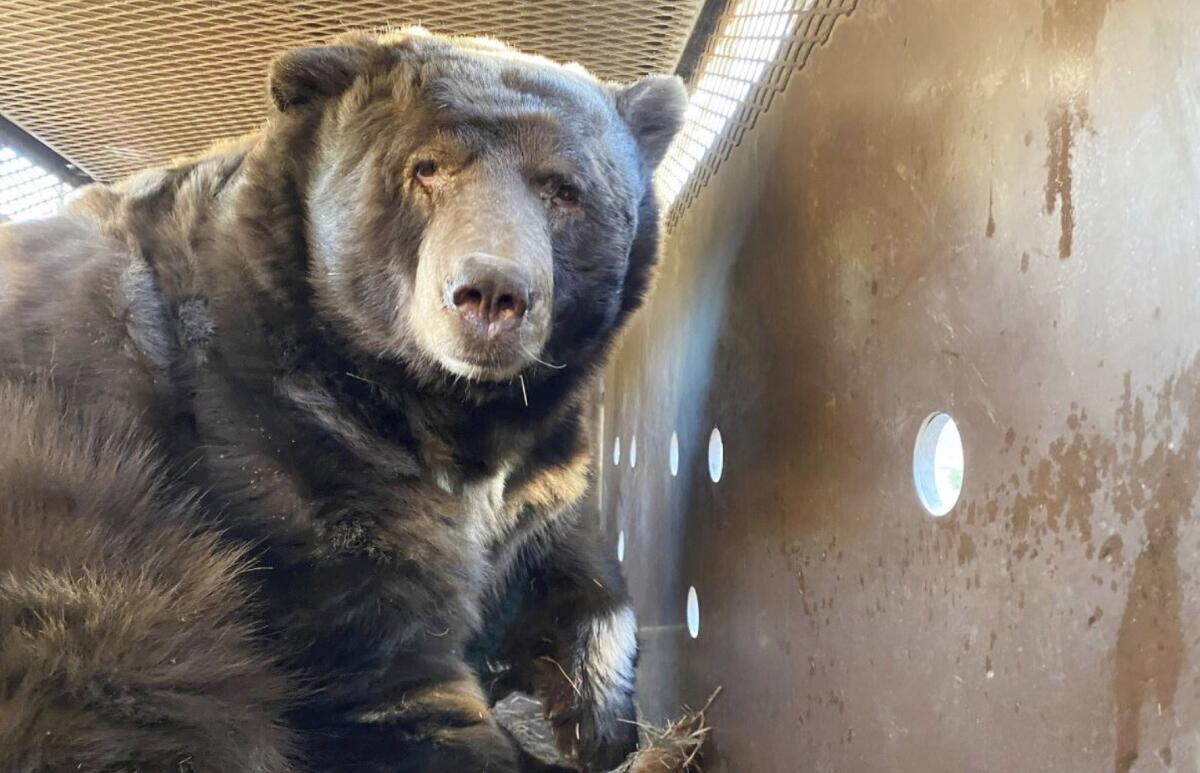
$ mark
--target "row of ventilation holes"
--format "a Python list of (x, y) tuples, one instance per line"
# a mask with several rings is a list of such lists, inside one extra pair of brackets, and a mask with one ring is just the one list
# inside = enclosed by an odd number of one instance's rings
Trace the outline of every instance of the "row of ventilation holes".
[[(919, 427), (913, 453), (913, 482), (919, 501), (930, 515), (940, 517), (949, 513), (958, 501), (962, 489), (964, 465), (961, 437), (956, 423), (948, 413), (936, 412), (926, 418)], [(719, 428), (714, 428), (710, 434), (708, 450), (708, 468), (710, 479), (715, 483), (720, 481), (723, 470), (724, 452), (723, 441)], [(687, 594), (686, 609), (687, 628), (692, 639), (698, 638), (700, 627), (698, 592), (694, 586), (690, 586)], [(669, 448), (669, 468), (671, 476), (677, 476), (679, 467), (679, 446), (677, 433), (672, 432)], [(628, 459), (631, 469), (637, 465), (637, 434), (631, 437), (628, 452)], [(619, 436), (614, 439), (612, 454), (613, 467), (619, 467), (621, 460), (621, 442)], [(618, 536), (617, 557), (620, 562), (624, 562), (626, 543), (625, 531), (621, 529)]]
[[(710, 477), (713, 482), (719, 482), (723, 471), (723, 441), (719, 428), (714, 428), (710, 434), (708, 452), (708, 468)], [(669, 469), (672, 476), (677, 476), (679, 467), (679, 443), (677, 433), (673, 432), (670, 440), (669, 451)], [(635, 468), (637, 461), (637, 435), (632, 435), (628, 452), (629, 467)], [(612, 454), (612, 461), (614, 468), (620, 465), (622, 453), (621, 440), (619, 436), (614, 439)]]
[[(710, 434), (708, 448), (708, 471), (710, 479), (715, 483), (719, 482), (723, 474), (724, 454), (723, 440), (719, 428), (714, 427)], [(690, 586), (687, 594), (686, 609), (687, 630), (692, 639), (698, 638), (700, 629), (700, 615), (698, 593), (694, 586)], [(679, 465), (679, 447), (678, 434), (674, 431), (670, 439), (668, 465), (670, 473), (673, 477), (678, 475)], [(628, 460), (630, 468), (635, 468), (637, 463), (637, 438), (636, 434), (629, 439)], [(622, 453), (620, 436), (614, 439), (612, 454), (612, 463), (615, 468), (620, 466)], [(623, 529), (618, 534), (617, 557), (620, 562), (624, 562), (626, 542), (625, 533)]]

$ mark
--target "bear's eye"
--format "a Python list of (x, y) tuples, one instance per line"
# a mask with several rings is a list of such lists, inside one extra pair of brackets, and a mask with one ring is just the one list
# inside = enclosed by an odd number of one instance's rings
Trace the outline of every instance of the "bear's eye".
[(439, 170), (438, 164), (435, 160), (429, 159), (424, 159), (416, 163), (413, 168), (413, 175), (418, 181), (427, 182), (431, 181), (436, 177)]
[(567, 183), (562, 183), (557, 189), (553, 197), (556, 202), (564, 206), (574, 206), (579, 203), (580, 193), (577, 188)]
[(557, 177), (550, 177), (543, 182), (541, 188), (543, 197), (555, 205), (564, 208), (573, 208), (579, 205), (581, 196), (580, 190), (569, 182)]

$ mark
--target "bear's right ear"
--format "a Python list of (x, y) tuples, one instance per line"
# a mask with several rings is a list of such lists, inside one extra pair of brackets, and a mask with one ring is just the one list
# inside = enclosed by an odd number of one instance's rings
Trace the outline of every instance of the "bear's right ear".
[(688, 103), (688, 94), (683, 82), (678, 76), (652, 75), (643, 78), (619, 91), (616, 98), (617, 110), (629, 127), (649, 167), (653, 169), (658, 166), (675, 136), (682, 126)]
[(325, 46), (295, 49), (286, 53), (272, 62), (269, 74), (269, 91), (272, 102), (279, 111), (284, 112), (340, 94), (350, 86), (366, 65), (368, 54), (361, 48), (350, 46)]

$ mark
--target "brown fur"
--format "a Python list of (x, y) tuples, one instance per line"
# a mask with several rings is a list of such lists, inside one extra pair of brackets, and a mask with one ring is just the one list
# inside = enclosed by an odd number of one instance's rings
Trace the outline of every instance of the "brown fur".
[[(155, 446), (130, 427), (131, 417), (117, 410), (72, 410), (46, 388), (0, 386), (0, 413), (5, 419), (0, 448), (0, 646), (0, 769), (7, 771), (143, 769), (280, 773), (289, 769), (290, 733), (282, 726), (283, 710), (298, 694), (258, 641), (243, 579), (248, 566), (240, 549), (222, 546), (214, 534), (196, 531), (200, 521), (193, 495), (164, 481)], [(187, 749), (212, 749), (215, 753), (192, 761)]]

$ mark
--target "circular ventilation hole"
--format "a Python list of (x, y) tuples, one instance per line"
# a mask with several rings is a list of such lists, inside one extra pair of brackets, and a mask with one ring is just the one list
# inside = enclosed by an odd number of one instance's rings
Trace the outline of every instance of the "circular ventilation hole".
[(629, 465), (632, 469), (636, 467), (637, 457), (637, 439), (636, 435), (633, 435), (630, 441), (630, 445), (628, 453), (629, 461)]
[(722, 436), (718, 428), (714, 428), (711, 433), (709, 441), (708, 452), (708, 466), (710, 477), (713, 482), (719, 482), (722, 476), (723, 468), (723, 457), (724, 457)]
[(619, 466), (621, 457), (621, 450), (620, 439), (619, 436), (614, 439), (612, 454), (612, 461), (614, 466)]
[(617, 549), (617, 553), (618, 561), (623, 563), (625, 555), (625, 545), (626, 541), (625, 537), (625, 533), (622, 529), (618, 534)]
[(679, 465), (679, 445), (677, 433), (673, 432), (670, 440), (669, 451), (669, 469), (672, 476), (677, 476)]
[(918, 432), (913, 451), (913, 468), (914, 484), (918, 498), (925, 509), (932, 515), (941, 517), (949, 513), (958, 501), (963, 486), (964, 462), (962, 439), (956, 423), (948, 413), (936, 412), (925, 419)]
[(686, 616), (689, 635), (694, 639), (698, 638), (700, 630), (700, 611), (697, 591), (694, 586), (690, 586), (688, 591)]

